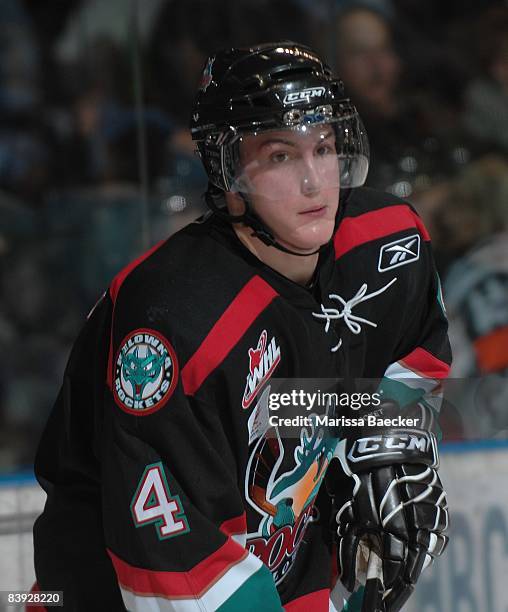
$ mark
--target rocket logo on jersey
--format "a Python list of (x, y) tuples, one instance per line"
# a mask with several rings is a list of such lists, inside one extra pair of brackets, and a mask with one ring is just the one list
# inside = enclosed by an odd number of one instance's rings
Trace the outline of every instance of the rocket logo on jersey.
[(249, 348), (248, 352), (249, 362), (249, 372), (246, 379), (246, 384), (241, 406), (246, 410), (250, 406), (263, 385), (270, 377), (280, 361), (281, 355), (281, 349), (273, 336), (269, 344), (267, 344), (267, 333), (264, 329), (259, 338), (256, 349)]
[[(249, 520), (246, 548), (266, 565), (272, 574), (275, 584), (279, 584), (289, 572), (293, 564), (309, 523), (316, 519), (314, 502), (337, 443), (337, 439), (325, 436), (323, 430), (314, 425), (300, 429), (300, 440), (281, 439), (278, 428), (270, 427), (267, 422), (265, 427), (259, 427), (251, 437), (256, 441), (250, 445), (250, 454), (245, 479), (245, 498), (255, 512)], [(267, 412), (266, 399), (264, 392), (254, 410)]]
[(178, 366), (175, 353), (169, 341), (153, 330), (147, 329), (138, 329), (126, 336), (121, 344), (114, 364), (115, 372), (113, 390), (115, 401), (123, 411), (138, 415), (148, 415), (162, 408), (171, 396), (176, 385), (178, 374)]

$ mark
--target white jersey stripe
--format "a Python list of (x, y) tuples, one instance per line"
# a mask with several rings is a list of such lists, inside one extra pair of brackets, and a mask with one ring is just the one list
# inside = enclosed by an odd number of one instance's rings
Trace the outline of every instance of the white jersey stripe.
[(437, 385), (436, 379), (421, 376), (412, 370), (406, 367), (400, 362), (395, 362), (390, 365), (385, 372), (384, 377), (399, 381), (412, 389), (422, 388), (427, 392), (432, 391)]
[(245, 548), (247, 540), (247, 537), (246, 533), (242, 533), (238, 534), (233, 534), (229, 537), (233, 540), (239, 544), (244, 548)]

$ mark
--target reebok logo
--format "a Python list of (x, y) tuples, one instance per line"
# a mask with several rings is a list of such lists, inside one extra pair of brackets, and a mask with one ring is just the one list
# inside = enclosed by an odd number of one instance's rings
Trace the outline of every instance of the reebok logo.
[(420, 235), (417, 234), (388, 243), (382, 246), (380, 250), (378, 264), (378, 272), (384, 272), (394, 268), (414, 262), (419, 259), (420, 251)]

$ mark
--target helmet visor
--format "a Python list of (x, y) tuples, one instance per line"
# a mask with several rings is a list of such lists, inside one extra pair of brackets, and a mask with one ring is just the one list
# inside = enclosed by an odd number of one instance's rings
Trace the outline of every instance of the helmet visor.
[(284, 128), (240, 134), (227, 148), (235, 162), (222, 166), (231, 173), (227, 178), (231, 191), (247, 194), (255, 194), (272, 199), (316, 192), (356, 187), (364, 184), (369, 164), (369, 150), (366, 135), (358, 115), (355, 113), (347, 117), (331, 118), (324, 122), (305, 121)]

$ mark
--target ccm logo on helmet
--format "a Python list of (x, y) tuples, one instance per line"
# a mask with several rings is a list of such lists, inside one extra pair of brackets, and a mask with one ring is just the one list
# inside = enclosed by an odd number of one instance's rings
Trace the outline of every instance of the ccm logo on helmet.
[(403, 451), (411, 451), (424, 454), (428, 451), (431, 446), (431, 439), (425, 434), (397, 434), (385, 436), (381, 435), (357, 439), (348, 454), (348, 459), (352, 462), (359, 462), (377, 456), (391, 454), (399, 454)]
[(289, 104), (304, 101), (308, 101), (312, 98), (318, 97), (322, 97), (325, 93), (325, 87), (315, 87), (313, 88), (308, 88), (286, 94), (283, 101), (284, 104)]

